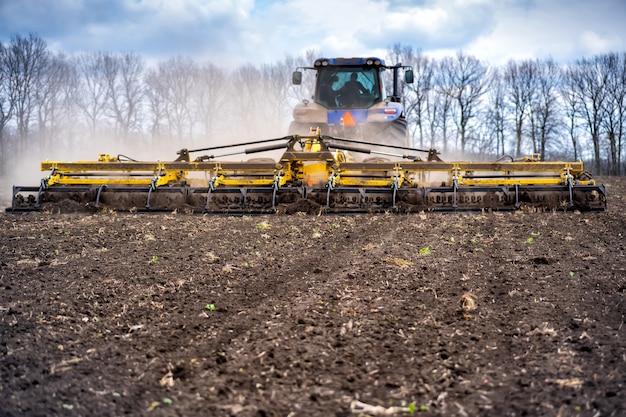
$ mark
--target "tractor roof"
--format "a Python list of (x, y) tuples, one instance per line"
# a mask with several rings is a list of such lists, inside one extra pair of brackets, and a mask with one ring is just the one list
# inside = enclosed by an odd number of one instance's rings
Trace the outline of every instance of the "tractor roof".
[(381, 67), (385, 67), (385, 63), (384, 60), (376, 57), (354, 57), (352, 58), (319, 58), (314, 62), (314, 67), (317, 68), (328, 66), (365, 66), (365, 65)]

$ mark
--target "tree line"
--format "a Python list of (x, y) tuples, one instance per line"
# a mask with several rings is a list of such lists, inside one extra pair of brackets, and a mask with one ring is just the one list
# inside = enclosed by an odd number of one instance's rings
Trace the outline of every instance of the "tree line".
[[(189, 57), (178, 56), (149, 65), (138, 53), (97, 51), (70, 56), (50, 50), (44, 40), (33, 32), (25, 36), (15, 33), (8, 42), (0, 43), (0, 169), (4, 174), (21, 155), (88, 151), (109, 152), (133, 148), (140, 159), (154, 150), (206, 147), (285, 135), (294, 103), (312, 96), (312, 82), (291, 86), (291, 73), (297, 67), (310, 66), (318, 55), (312, 50), (301, 56), (288, 56), (278, 63), (222, 68), (209, 61), (200, 62)], [(403, 85), (406, 115), (413, 145), (420, 148), (437, 148), (445, 155), (469, 155), (484, 159), (509, 155), (513, 158), (536, 152), (543, 159), (582, 159), (588, 162), (596, 175), (621, 175), (625, 168), (623, 147), (626, 117), (626, 53), (608, 53), (579, 59), (567, 65), (558, 64), (551, 59), (513, 60), (502, 66), (491, 66), (462, 51), (440, 59), (430, 58), (414, 47), (397, 44), (387, 50), (387, 64), (400, 63), (414, 67), (415, 83)], [(165, 159), (173, 155), (161, 153), (156, 156)]]

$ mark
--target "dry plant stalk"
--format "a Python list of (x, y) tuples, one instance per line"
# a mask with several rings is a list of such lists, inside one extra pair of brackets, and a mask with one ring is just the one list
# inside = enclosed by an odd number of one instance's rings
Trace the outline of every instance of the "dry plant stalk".
[(471, 292), (469, 292), (462, 295), (459, 301), (460, 304), (462, 309), (466, 311), (472, 311), (476, 309), (477, 305), (475, 297)]
[(402, 268), (405, 268), (413, 265), (413, 262), (400, 258), (388, 257), (383, 260), (388, 263), (393, 264)]
[(528, 332), (527, 333), (528, 336), (541, 335), (549, 336), (553, 337), (557, 335), (557, 331), (553, 328), (548, 326), (548, 323), (543, 323), (542, 327), (540, 328), (538, 327)]
[(160, 386), (170, 388), (174, 386), (173, 372), (172, 374), (173, 367), (171, 363), (167, 366), (168, 370), (167, 373), (163, 376), (159, 382)]
[(352, 413), (364, 414), (374, 416), (387, 416), (399, 413), (404, 413), (410, 410), (406, 407), (400, 407), (394, 406), (390, 407), (376, 406), (370, 405), (357, 400), (353, 400), (350, 405)]
[(572, 378), (570, 379), (546, 379), (545, 382), (549, 383), (553, 383), (559, 386), (564, 387), (578, 389), (582, 388), (583, 382), (581, 379), (577, 378)]

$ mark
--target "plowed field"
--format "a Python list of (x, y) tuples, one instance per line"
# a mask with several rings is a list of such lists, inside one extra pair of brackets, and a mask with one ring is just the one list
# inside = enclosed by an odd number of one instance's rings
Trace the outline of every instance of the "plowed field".
[(608, 210), (603, 213), (502, 213), (347, 216), (288, 215), (278, 216), (232, 217), (177, 214), (0, 214), (0, 416), (347, 416), (352, 415), (489, 416), (626, 416), (626, 179), (607, 178)]

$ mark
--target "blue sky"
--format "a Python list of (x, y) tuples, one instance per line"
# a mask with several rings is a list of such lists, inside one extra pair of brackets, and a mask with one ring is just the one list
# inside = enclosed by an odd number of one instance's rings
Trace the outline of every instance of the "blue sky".
[(413, 47), (437, 58), (462, 50), (492, 64), (501, 64), (510, 59), (542, 58), (551, 57), (562, 63), (601, 53), (626, 51), (626, 0), (244, 0), (0, 0), (0, 41), (8, 42), (12, 34), (35, 32), (45, 39), (51, 49), (69, 54), (92, 51), (137, 52), (150, 61), (182, 55), (224, 66), (278, 62), (288, 55), (298, 56), (311, 49), (326, 56), (385, 55), (385, 51), (395, 43)]

